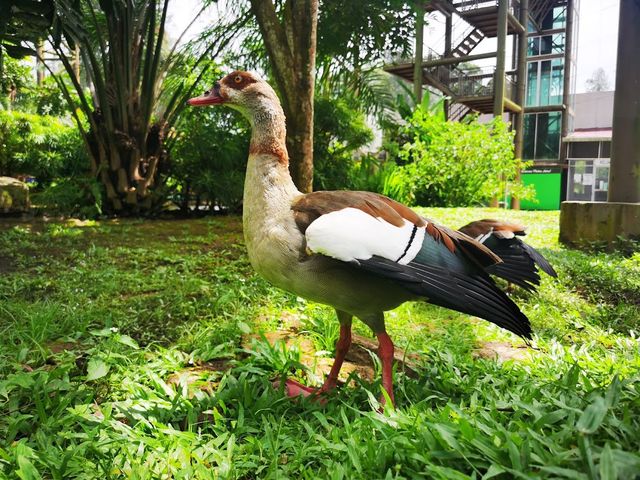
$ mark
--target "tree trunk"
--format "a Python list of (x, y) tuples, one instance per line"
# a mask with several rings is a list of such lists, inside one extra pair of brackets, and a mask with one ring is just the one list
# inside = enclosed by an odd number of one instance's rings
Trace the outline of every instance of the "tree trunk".
[(150, 188), (158, 183), (158, 168), (167, 160), (164, 145), (165, 126), (158, 122), (151, 125), (143, 142), (138, 142), (134, 139), (139, 132), (134, 131), (124, 132), (118, 129), (115, 138), (109, 133), (98, 110), (93, 116), (93, 123), (97, 127), (92, 127), (88, 133), (88, 140), (91, 148), (92, 172), (103, 184), (109, 204), (105, 206), (107, 211), (120, 214), (137, 214), (143, 211), (147, 211), (154, 207), (159, 198)]
[(44, 41), (45, 40), (41, 39), (37, 41), (36, 48), (37, 53), (36, 56), (36, 80), (39, 87), (43, 85), (45, 76), (44, 55)]
[(268, 54), (278, 89), (282, 97), (283, 110), (287, 118), (287, 146), (290, 157), (290, 170), (296, 186), (303, 192), (312, 191), (313, 171), (313, 114), (318, 7), (318, 0), (287, 0), (283, 8), (283, 20), (279, 19), (272, 0), (251, 0), (252, 10), (257, 20)]

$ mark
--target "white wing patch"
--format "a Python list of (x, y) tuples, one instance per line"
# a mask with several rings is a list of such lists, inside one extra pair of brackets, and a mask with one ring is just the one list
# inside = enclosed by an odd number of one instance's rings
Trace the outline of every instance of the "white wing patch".
[(380, 218), (376, 218), (358, 209), (350, 207), (323, 215), (310, 224), (305, 233), (308, 248), (315, 253), (323, 254), (342, 261), (366, 260), (375, 255), (404, 264), (409, 263), (420, 251), (424, 238), (426, 226), (416, 228), (413, 223), (405, 220), (405, 224), (401, 227), (397, 227)]
[(493, 233), (497, 238), (506, 239), (510, 239), (515, 237), (515, 233), (513, 231), (507, 230), (497, 230), (499, 231), (494, 231)]
[(493, 228), (491, 228), (487, 233), (478, 235), (479, 236), (475, 237), (475, 240), (483, 244), (489, 238), (490, 238), (493, 233)]

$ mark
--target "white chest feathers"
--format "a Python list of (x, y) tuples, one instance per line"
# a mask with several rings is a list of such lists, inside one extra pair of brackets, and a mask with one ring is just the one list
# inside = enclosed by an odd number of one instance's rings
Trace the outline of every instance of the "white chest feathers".
[(409, 263), (420, 251), (424, 238), (426, 226), (418, 227), (406, 220), (403, 226), (399, 227), (393, 225), (380, 218), (376, 218), (356, 208), (347, 208), (323, 215), (310, 224), (305, 233), (308, 248), (313, 252), (329, 256), (342, 261), (366, 260), (375, 255), (403, 264)]

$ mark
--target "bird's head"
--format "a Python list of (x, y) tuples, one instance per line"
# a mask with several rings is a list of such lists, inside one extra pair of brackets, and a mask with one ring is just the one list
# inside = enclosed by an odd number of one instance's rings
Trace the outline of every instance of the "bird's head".
[(215, 83), (213, 87), (200, 96), (189, 99), (187, 103), (192, 106), (225, 105), (238, 110), (251, 120), (257, 114), (276, 109), (281, 111), (279, 99), (271, 86), (256, 74), (243, 71), (234, 71)]

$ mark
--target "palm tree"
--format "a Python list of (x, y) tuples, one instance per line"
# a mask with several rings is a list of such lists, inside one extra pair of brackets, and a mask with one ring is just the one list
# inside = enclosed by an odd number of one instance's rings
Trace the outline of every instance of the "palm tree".
[[(202, 61), (211, 55), (212, 45), (195, 57), (184, 55), (175, 48), (178, 42), (170, 49), (166, 46), (165, 25), (169, 0), (56, 0), (56, 17), (48, 39), (72, 82), (70, 87), (54, 74), (60, 88), (72, 108), (73, 114), (89, 151), (91, 172), (104, 186), (108, 210), (117, 213), (140, 213), (157, 206), (163, 201), (163, 193), (161, 171), (168, 161), (165, 139), (197, 81), (210, 65)], [(166, 82), (167, 73), (178, 61), (189, 62), (193, 74), (185, 76), (178, 82)], [(69, 52), (79, 51), (89, 86), (89, 93), (73, 70), (76, 66), (69, 56)]]

